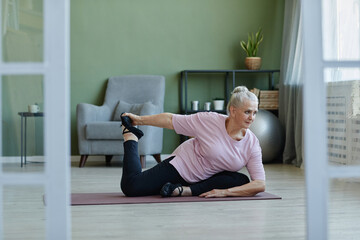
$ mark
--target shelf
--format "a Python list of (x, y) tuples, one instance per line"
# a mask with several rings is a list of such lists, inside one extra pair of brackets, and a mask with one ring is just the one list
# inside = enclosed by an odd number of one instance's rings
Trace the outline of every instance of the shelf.
[(182, 73), (186, 73), (184, 72), (191, 73), (234, 73), (232, 72), (239, 73), (271, 73), (280, 72), (280, 70), (252, 70), (240, 69), (236, 70), (236, 69), (234, 70), (183, 70)]
[[(216, 70), (185, 70), (181, 71), (180, 88), (180, 110), (182, 114), (189, 114), (199, 112), (188, 109), (187, 103), (188, 97), (188, 74), (209, 74), (220, 73), (225, 74), (224, 84), (225, 86), (225, 107), (228, 102), (228, 98), (229, 90), (228, 83), (229, 75), (232, 74), (232, 89), (236, 88), (235, 87), (235, 83), (236, 73), (260, 74), (268, 74), (269, 90), (274, 90), (274, 73), (278, 73), (281, 71), (277, 69), (273, 70), (256, 70), (236, 69), (230, 70), (232, 69), (227, 69), (223, 70), (220, 69)], [(216, 112), (225, 113), (226, 115), (226, 110), (222, 111), (214, 111)]]
[(187, 110), (186, 114), (187, 113), (188, 114), (192, 114), (200, 112), (215, 112), (219, 113), (226, 114), (226, 110), (212, 110), (208, 111), (204, 110), (195, 111), (191, 110)]

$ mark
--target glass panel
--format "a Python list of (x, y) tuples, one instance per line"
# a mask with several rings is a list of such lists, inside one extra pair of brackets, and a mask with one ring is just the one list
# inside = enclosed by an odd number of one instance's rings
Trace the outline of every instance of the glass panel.
[(360, 60), (360, 0), (322, 0), (323, 22), (323, 41), (324, 59), (329, 60)]
[(327, 111), (328, 143), (328, 151), (329, 161), (331, 164), (352, 165), (360, 165), (360, 68), (337, 68), (335, 69), (325, 69), (325, 78), (327, 89)]
[(37, 186), (4, 186), (3, 201), (3, 217), (4, 239), (25, 239), (29, 240), (32, 239), (36, 240), (41, 239), (45, 239), (45, 207), (42, 200), (45, 188)]
[[(33, 171), (38, 172), (44, 170), (44, 142), (43, 138), (44, 132), (44, 124), (42, 114), (44, 105), (43, 90), (43, 77), (38, 75), (23, 75), (19, 76), (3, 76), (2, 81), (2, 98), (1, 102), (2, 116), (2, 157), (3, 171), (10, 172), (26, 172)], [(24, 163), (23, 167), (20, 163)]]
[(2, 23), (3, 59), (4, 62), (39, 62), (43, 61), (43, 0), (2, 0)]
[(358, 227), (360, 212), (360, 178), (354, 178), (352, 179), (334, 179), (330, 182), (329, 201), (329, 239), (337, 240), (340, 239), (356, 239), (360, 234), (360, 228)]

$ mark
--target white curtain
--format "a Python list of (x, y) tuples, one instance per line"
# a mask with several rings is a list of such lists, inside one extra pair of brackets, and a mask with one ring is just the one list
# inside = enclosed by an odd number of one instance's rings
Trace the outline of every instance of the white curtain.
[(302, 51), (303, 47), (301, 20), (301, 4), (300, 0), (287, 0), (285, 3), (285, 7), (282, 49), (280, 84), (279, 118), (285, 129), (286, 135), (286, 140), (283, 155), (283, 163), (292, 164), (298, 167), (301, 167), (303, 160), (303, 133), (302, 120), (303, 116), (302, 109), (302, 87), (303, 83), (302, 76), (302, 61), (303, 55)]

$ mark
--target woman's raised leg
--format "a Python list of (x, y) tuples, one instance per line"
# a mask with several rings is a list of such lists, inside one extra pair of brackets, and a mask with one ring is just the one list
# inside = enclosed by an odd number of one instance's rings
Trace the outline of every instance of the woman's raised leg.
[(167, 182), (178, 182), (184, 185), (188, 185), (179, 174), (175, 168), (170, 164), (172, 157), (154, 166), (154, 167), (144, 171), (142, 171), (140, 160), (138, 152), (138, 145), (137, 138), (134, 134), (130, 133), (124, 133), (124, 149), (123, 168), (123, 172), (121, 180), (121, 188), (123, 192), (126, 196), (135, 196), (158, 195), (160, 192), (162, 186)]

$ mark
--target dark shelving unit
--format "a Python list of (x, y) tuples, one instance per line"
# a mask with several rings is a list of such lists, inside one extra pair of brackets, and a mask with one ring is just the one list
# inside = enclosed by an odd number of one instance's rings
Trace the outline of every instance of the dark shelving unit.
[[(281, 70), (248, 70), (242, 69), (244, 70), (185, 70), (181, 71), (180, 88), (180, 110), (182, 114), (190, 114), (195, 113), (200, 111), (193, 111), (188, 108), (187, 99), (188, 101), (188, 75), (191, 74), (221, 74), (221, 73), (225, 74), (224, 84), (225, 86), (225, 107), (227, 103), (229, 96), (229, 87), (228, 85), (230, 74), (232, 78), (232, 88), (231, 90), (235, 88), (236, 73), (257, 74), (268, 74), (268, 83), (269, 81), (268, 89), (273, 91), (274, 87), (274, 73), (279, 73)], [(221, 111), (217, 111), (217, 112), (226, 114), (226, 110)]]

